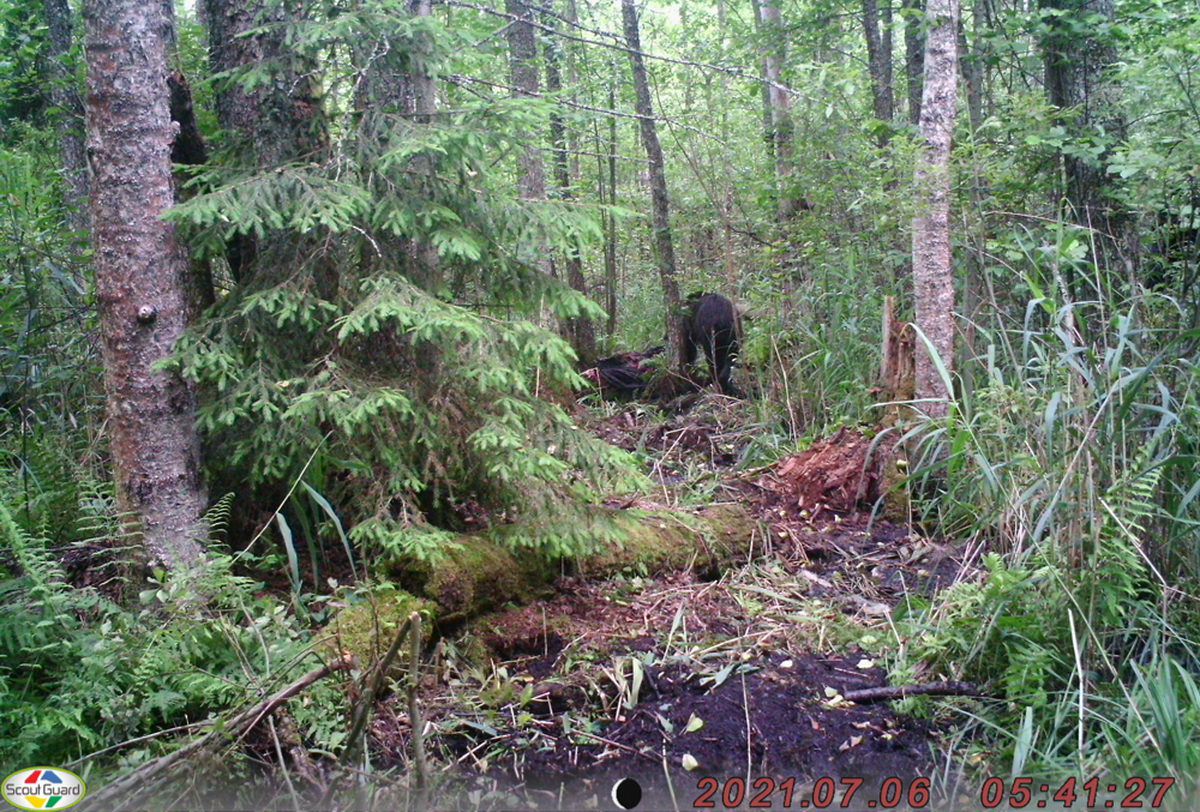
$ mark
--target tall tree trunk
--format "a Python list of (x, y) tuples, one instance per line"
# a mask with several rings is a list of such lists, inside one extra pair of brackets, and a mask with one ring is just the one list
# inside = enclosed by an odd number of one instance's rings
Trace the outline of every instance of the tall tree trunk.
[(75, 79), (71, 70), (72, 24), (68, 0), (44, 0), (44, 14), (49, 39), (46, 57), (46, 74), (50, 83), (49, 98), (56, 120), (64, 181), (64, 201), (68, 210), (68, 222), (72, 229), (85, 232), (90, 226), (88, 206), (89, 182), (84, 137), (84, 110), (81, 95), (75, 85)]
[(792, 175), (794, 167), (793, 126), (790, 110), (790, 97), (782, 82), (782, 73), (786, 55), (786, 33), (783, 24), (778, 0), (759, 0), (762, 30), (766, 43), (764, 58), (764, 74), (766, 78), (773, 138), (778, 200), (778, 214), (780, 221), (787, 221), (801, 208), (800, 199), (792, 187)]
[[(267, 74), (267, 81), (247, 90), (240, 82), (226, 81), (218, 84), (215, 100), (218, 123), (229, 135), (247, 163), (260, 168), (276, 167), (293, 162), (323, 160), (330, 144), (316, 68), (309, 60), (302, 59), (287, 42), (288, 8), (273, 0), (201, 0), (208, 29), (210, 67), (213, 73), (235, 72), (254, 65)], [(240, 235), (228, 243), (227, 250), (232, 275), (238, 282), (246, 278), (257, 264), (262, 247), (252, 235)], [(309, 247), (304, 241), (282, 238), (263, 241), (270, 249), (269, 265), (295, 267)], [(329, 298), (338, 285), (329, 267), (318, 272), (322, 295)]]
[[(873, 115), (881, 123), (877, 140), (879, 147), (885, 147), (890, 139), (890, 126), (882, 126), (892, 124), (894, 103), (893, 96), (891, 62), (892, 62), (890, 28), (881, 33), (878, 0), (862, 0), (863, 21), (873, 102)], [(884, 47), (885, 32), (888, 48)]]
[[(610, 339), (615, 333), (617, 324), (618, 302), (617, 294), (618, 284), (618, 271), (616, 250), (617, 244), (616, 216), (609, 210), (605, 215), (604, 259), (606, 287), (606, 306), (608, 313), (606, 332)], [(607, 158), (608, 200), (609, 206), (616, 206), (618, 199), (617, 151), (618, 147), (617, 117), (611, 114), (608, 119), (609, 129), (606, 152)], [(608, 110), (615, 110), (616, 100), (616, 74), (615, 65), (610, 62), (610, 73), (613, 79), (609, 86), (608, 101)]]
[(887, 96), (891, 113), (891, 120), (894, 120), (895, 114), (894, 54), (893, 41), (893, 11), (892, 0), (885, 0), (879, 8), (881, 35), (881, 49), (884, 56), (881, 62), (881, 83), (887, 90)]
[(1131, 233), (1132, 220), (1107, 195), (1106, 158), (1115, 144), (1125, 138), (1126, 125), (1120, 106), (1120, 88), (1110, 75), (1118, 61), (1115, 36), (1111, 32), (1114, 15), (1113, 0), (1041, 0), (1041, 8), (1056, 12), (1046, 17), (1050, 31), (1042, 40), (1045, 82), (1048, 100), (1059, 109), (1073, 108), (1077, 114), (1068, 124), (1068, 131), (1077, 138), (1099, 135), (1102, 142), (1107, 141), (1103, 155), (1083, 156), (1076, 152), (1064, 152), (1062, 159), (1067, 181), (1067, 197), (1073, 207), (1076, 223), (1100, 231), (1100, 249), (1132, 263), (1136, 257), (1136, 235)]
[[(424, 125), (431, 125), (437, 112), (437, 85), (431, 69), (434, 57), (428, 33), (418, 33), (412, 42), (409, 55), (410, 73), (408, 77), (409, 91), (406, 100), (406, 111), (412, 115), (415, 122)], [(413, 271), (427, 290), (436, 291), (442, 286), (442, 273), (440, 260), (436, 247), (428, 242), (422, 241), (410, 246)], [(411, 15), (418, 18), (430, 18), (432, 14), (432, 0), (409, 0), (408, 8)], [(431, 178), (436, 170), (432, 157), (423, 155), (415, 163), (417, 174), (424, 178)]]
[[(928, 0), (927, 11), (929, 22), (924, 61), (924, 85), (921, 106), (920, 132), (924, 147), (918, 155), (915, 171), (916, 212), (914, 216), (912, 254), (916, 323), (948, 370), (953, 370), (955, 297), (949, 226), (950, 172), (949, 161), (957, 109), (957, 34), (959, 10), (958, 0)], [(945, 416), (951, 395), (923, 342), (916, 353), (916, 394), (919, 399), (930, 399), (925, 407), (933, 416)]]
[[(506, 29), (509, 47), (512, 82), (515, 96), (536, 97), (540, 95), (540, 83), (538, 74), (536, 40), (532, 23), (533, 15), (531, 8), (522, 0), (506, 0), (506, 11), (513, 18)], [(518, 181), (519, 196), (523, 200), (541, 200), (546, 198), (545, 172), (538, 139), (534, 133), (522, 133), (522, 139), (527, 145), (519, 158), (520, 174)]]
[[(554, 158), (554, 173), (559, 198), (567, 202), (575, 197), (572, 187), (567, 133), (562, 114), (556, 108), (550, 115), (550, 127)], [(590, 366), (596, 355), (594, 328), (590, 319), (582, 316), (568, 319), (565, 326), (568, 338), (582, 366)], [(562, 83), (559, 54), (559, 41), (552, 35), (546, 37), (543, 44), (547, 81), (547, 92), (558, 95), (562, 89)], [(565, 259), (567, 281), (571, 288), (586, 296), (588, 292), (581, 256), (577, 248), (569, 247)], [(548, 15), (545, 21), (547, 27), (553, 28), (553, 18)]]
[[(352, 58), (357, 75), (354, 96), (359, 118), (359, 137), (370, 141), (396, 138), (398, 117), (402, 117), (406, 125), (429, 126), (437, 111), (436, 82), (431, 72), (433, 57), (427, 33), (419, 26), (410, 26), (411, 36), (396, 35), (383, 40), (369, 39), (354, 44)], [(360, 260), (365, 268), (378, 267), (405, 268), (408, 279), (424, 290), (436, 293), (442, 285), (440, 262), (436, 247), (426, 241), (380, 236)], [(423, 153), (413, 157), (407, 168), (410, 177), (417, 180), (415, 194), (431, 179), (436, 170), (434, 157)], [(411, 18), (429, 18), (432, 12), (430, 0), (406, 0), (403, 12)]]
[[(722, 167), (721, 198), (718, 204), (722, 228), (722, 263), (728, 291), (732, 296), (738, 293), (738, 275), (734, 257), (734, 238), (732, 221), (734, 197), (733, 178), (733, 168), (730, 162), (725, 162)], [(729, 50), (727, 12), (727, 0), (718, 0), (717, 5), (720, 55), (723, 63)], [(711, 106), (720, 110), (720, 134), (722, 143), (729, 143), (730, 137), (729, 111), (727, 104), (719, 103)], [(721, 99), (727, 99), (729, 95), (729, 74), (722, 73), (720, 79)]]
[[(265, 83), (246, 90), (238, 81), (219, 84), (215, 99), (218, 121), (222, 128), (239, 138), (260, 166), (276, 166), (298, 160), (322, 159), (330, 143), (323, 111), (322, 93), (311, 62), (303, 58), (288, 44), (285, 24), (290, 21), (285, 4), (270, 0), (202, 0), (206, 5), (209, 43), (210, 65), (213, 72), (228, 72), (256, 65), (268, 76)], [(251, 29), (259, 32), (249, 36)]]
[[(772, 112), (770, 85), (768, 79), (764, 59), (763, 74), (763, 81), (759, 82), (762, 105), (762, 130), (769, 160), (774, 162), (776, 154), (775, 135)], [(756, 32), (760, 41), (764, 38), (764, 26), (762, 20), (762, 13), (761, 0), (751, 0), (751, 4)]]
[[(541, 94), (532, 8), (523, 0), (506, 0), (505, 7), (511, 19), (506, 31), (509, 47), (511, 78), (514, 96), (537, 97)], [(540, 148), (541, 140), (536, 132), (528, 131), (519, 134), (519, 139), (526, 145), (519, 155), (518, 197), (523, 201), (541, 201), (546, 199), (545, 170)], [(549, 249), (544, 240), (539, 237), (519, 247), (519, 257), (552, 278), (556, 272)], [(548, 309), (543, 306), (539, 321), (542, 327), (550, 328), (554, 320)], [(568, 327), (559, 320), (559, 335), (568, 333)]]
[(160, 218), (175, 200), (170, 156), (175, 135), (169, 108), (167, 45), (172, 34), (161, 4), (132, 0), (88, 0), (85, 6), (89, 91), (87, 107), (88, 149), (94, 174), (91, 199), (96, 281), (113, 460), (119, 507), (135, 520), (151, 559), (177, 571), (198, 564), (203, 554), (205, 491), (201, 478), (199, 444), (194, 422), (195, 399), (191, 387), (178, 373), (155, 366), (168, 357), (186, 326), (188, 307), (183, 281), (189, 272), (187, 250), (177, 241), (174, 227)]
[[(208, 158), (207, 149), (196, 118), (190, 86), (181, 70), (172, 70), (168, 76), (169, 108), (172, 121), (177, 133), (172, 147), (171, 158), (173, 164), (192, 166), (204, 165)], [(189, 251), (189, 272), (184, 282), (185, 292), (188, 303), (188, 323), (192, 322), (207, 308), (215, 302), (215, 291), (210, 262), (206, 259), (191, 257)], [(174, 175), (174, 197), (177, 202), (191, 197), (189, 191), (183, 187), (187, 177), (182, 172)], [(166, 5), (164, 12), (174, 28), (174, 8)], [(175, 63), (175, 47), (172, 42), (169, 57)]]
[(921, 106), (923, 93), (922, 86), (924, 72), (925, 34), (923, 28), (923, 21), (925, 17), (925, 5), (923, 0), (902, 0), (902, 8), (904, 19), (905, 66), (909, 119), (910, 123), (916, 126), (920, 124)]
[(667, 312), (667, 330), (672, 367), (682, 372), (685, 364), (684, 347), (684, 316), (679, 292), (673, 242), (670, 227), (668, 190), (666, 182), (663, 153), (659, 142), (646, 71), (642, 55), (637, 15), (632, 0), (622, 0), (622, 16), (636, 98), (635, 108), (639, 118), (642, 138), (647, 156), (652, 203), (652, 220), (655, 239), (655, 254)]

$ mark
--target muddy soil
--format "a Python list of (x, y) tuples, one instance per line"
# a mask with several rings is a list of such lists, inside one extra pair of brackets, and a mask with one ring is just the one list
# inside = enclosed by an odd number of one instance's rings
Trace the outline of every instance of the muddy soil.
[[(763, 529), (760, 559), (745, 571), (703, 584), (682, 573), (656, 580), (630, 575), (610, 582), (563, 581), (558, 597), (489, 617), (471, 631), (502, 663), (467, 673), (448, 664), (424, 693), (433, 747), (440, 761), (457, 764), (456, 777), (443, 787), (438, 805), (446, 808), (619, 809), (614, 789), (624, 779), (635, 779), (640, 790), (637, 809), (681, 809), (712, 801), (716, 808), (748, 807), (755, 797), (774, 806), (819, 807), (832, 789), (834, 809), (882, 808), (904, 799), (944, 764), (934, 725), (897, 712), (889, 701), (855, 704), (842, 698), (847, 691), (888, 685), (887, 673), (862, 645), (883, 650), (893, 609), (908, 594), (930, 595), (973, 570), (958, 548), (869, 516), (878, 481), (867, 459), (871, 449), (863, 435), (850, 430), (750, 476), (729, 476), (720, 494), (752, 505)], [(658, 451), (658, 472), (724, 468), (739, 458), (738, 438), (711, 417), (688, 423), (678, 415), (655, 426), (649, 412), (635, 408), (607, 420), (599, 432), (616, 444)], [(374, 721), (374, 749), (403, 766), (410, 736), (402, 699), (394, 697)], [(619, 799), (627, 803), (637, 794), (625, 784)]]
[(502, 778), (495, 783), (520, 792), (534, 808), (563, 808), (563, 798), (574, 805), (610, 807), (613, 790), (623, 779), (636, 779), (643, 796), (639, 809), (691, 808), (716, 781), (718, 807), (737, 799), (738, 786), (728, 779), (749, 777), (750, 793), (765, 792), (774, 804), (782, 805), (785, 790), (802, 806), (822, 776), (832, 779), (840, 802), (848, 785), (862, 779), (862, 798), (877, 797), (884, 779), (899, 776), (904, 787), (933, 770), (933, 732), (926, 723), (896, 714), (885, 705), (853, 705), (840, 699), (843, 691), (886, 684), (884, 672), (876, 666), (864, 668), (862, 654), (831, 656), (780, 651), (732, 670), (721, 683), (683, 667), (646, 670), (644, 695), (633, 709), (620, 712), (596, 734), (563, 730), (569, 711), (545, 718), (551, 723), (538, 731), (542, 746), (526, 752), (512, 781)]

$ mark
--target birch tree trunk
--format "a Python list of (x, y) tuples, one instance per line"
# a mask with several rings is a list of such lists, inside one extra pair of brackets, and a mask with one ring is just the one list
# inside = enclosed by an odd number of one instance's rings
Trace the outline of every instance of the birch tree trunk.
[[(955, 296), (949, 227), (950, 172), (949, 162), (957, 105), (957, 36), (959, 11), (958, 0), (928, 0), (927, 11), (929, 22), (924, 59), (924, 84), (921, 105), (920, 134), (925, 147), (918, 153), (915, 174), (916, 212), (914, 216), (912, 255), (916, 323), (948, 370), (953, 369)], [(916, 354), (916, 397), (931, 400), (925, 407), (932, 416), (946, 416), (951, 395), (923, 342), (918, 342)]]
[(669, 215), (669, 198), (665, 175), (664, 158), (657, 131), (640, 41), (639, 22), (632, 0), (622, 0), (622, 16), (636, 98), (635, 108), (639, 119), (643, 144), (647, 154), (652, 206), (652, 218), (656, 259), (666, 307), (667, 337), (669, 342), (672, 368), (682, 372), (685, 364), (684, 349), (684, 317), (678, 285), (676, 264)]
[(113, 463), (119, 506), (140, 534), (151, 560), (174, 570), (188, 569), (202, 560), (205, 531), (201, 518), (207, 500), (201, 477), (199, 443), (194, 424), (195, 397), (189, 384), (175, 372), (155, 368), (170, 355), (186, 324), (189, 259), (172, 226), (160, 217), (174, 202), (171, 153), (176, 133), (169, 111), (167, 46), (172, 32), (161, 4), (134, 0), (89, 0), (85, 5), (87, 58), (89, 69), (87, 112), (88, 147), (94, 178), (90, 193), (95, 269)]

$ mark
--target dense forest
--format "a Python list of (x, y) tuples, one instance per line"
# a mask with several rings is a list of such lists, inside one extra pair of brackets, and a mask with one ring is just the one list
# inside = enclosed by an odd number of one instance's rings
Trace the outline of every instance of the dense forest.
[[(152, 809), (529, 809), (837, 806), (841, 808), (1192, 808), (1200, 788), (1200, 14), (1195, 0), (503, 0), (0, 0), (0, 752), (5, 798), (20, 808)], [(82, 800), (38, 772), (12, 784), (31, 767), (87, 781)]]

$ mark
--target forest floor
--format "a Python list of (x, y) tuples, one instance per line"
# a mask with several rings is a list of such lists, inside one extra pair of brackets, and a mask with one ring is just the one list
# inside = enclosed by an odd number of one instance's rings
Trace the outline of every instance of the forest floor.
[[(712, 500), (746, 504), (759, 522), (761, 543), (751, 561), (736, 562), (717, 579), (703, 582), (690, 573), (637, 574), (600, 582), (565, 579), (556, 597), (490, 616), (441, 649), (438, 680), (422, 689), (434, 758), (459, 767), (436, 803), (439, 808), (618, 808), (614, 789), (624, 778), (634, 779), (642, 793), (638, 809), (769, 806), (820, 806), (829, 797), (837, 808), (867, 809), (908, 798), (916, 777), (934, 778), (934, 798), (953, 783), (936, 723), (900, 713), (888, 702), (847, 701), (847, 692), (889, 685), (882, 658), (902, 644), (890, 622), (894, 608), (909, 594), (930, 595), (974, 569), (961, 550), (859, 511), (866, 438), (847, 428), (805, 453), (749, 473), (731, 469), (750, 440), (735, 401), (708, 395), (686, 414), (671, 416), (634, 404), (599, 422), (597, 433), (620, 446), (649, 450), (665, 503), (681, 481), (709, 480)], [(406, 762), (410, 736), (404, 698), (396, 695), (376, 715), (372, 733), (375, 750), (396, 765)], [(455, 649), (473, 636), (504, 663), (483, 669)], [(845, 795), (860, 778), (863, 783), (851, 799)]]

